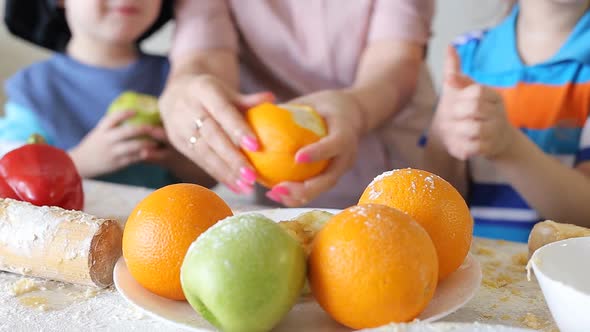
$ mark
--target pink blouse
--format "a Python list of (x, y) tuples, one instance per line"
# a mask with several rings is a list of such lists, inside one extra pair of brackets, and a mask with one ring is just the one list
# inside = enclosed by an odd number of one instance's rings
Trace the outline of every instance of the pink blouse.
[[(363, 50), (372, 42), (383, 40), (408, 40), (426, 44), (431, 34), (431, 23), (434, 11), (434, 0), (356, 0), (352, 1), (334, 0), (177, 0), (176, 13), (177, 24), (171, 54), (173, 58), (195, 50), (220, 49), (230, 49), (239, 51), (241, 90), (245, 92), (272, 91), (281, 102), (320, 90), (344, 88), (352, 85)], [(335, 188), (310, 204), (316, 206), (341, 208), (355, 203), (364, 188), (374, 176), (391, 168), (416, 164), (419, 157), (417, 139), (428, 124), (434, 102), (434, 93), (427, 70), (423, 70), (414, 103), (362, 140), (356, 167), (343, 177)]]

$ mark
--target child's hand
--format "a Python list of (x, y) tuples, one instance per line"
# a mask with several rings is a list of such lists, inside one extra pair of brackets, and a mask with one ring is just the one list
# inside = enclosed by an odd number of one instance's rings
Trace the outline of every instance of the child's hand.
[(158, 148), (147, 150), (144, 156), (144, 161), (156, 164), (165, 168), (171, 168), (174, 164), (179, 162), (188, 163), (192, 163), (189, 159), (173, 147), (169, 141), (166, 131), (163, 127), (155, 127), (147, 133), (152, 139), (160, 143)]
[(138, 137), (149, 135), (156, 127), (150, 126), (121, 125), (123, 121), (135, 115), (133, 111), (126, 112), (118, 112), (106, 115), (91, 132), (87, 134), (81, 142), (69, 152), (82, 177), (93, 177), (112, 172), (143, 160), (150, 154), (152, 150), (157, 149), (158, 143), (154, 140)]
[(354, 97), (340, 91), (322, 91), (290, 101), (295, 104), (302, 104), (311, 106), (321, 114), (325, 120), (328, 128), (328, 135), (317, 142), (309, 145), (299, 150), (296, 155), (296, 161), (300, 163), (331, 159), (329, 166), (319, 175), (303, 182), (286, 182), (280, 183), (267, 193), (267, 197), (290, 207), (301, 206), (333, 187), (342, 175), (355, 164), (361, 134), (362, 120), (362, 113)]
[(495, 91), (490, 88), (477, 84), (469, 78), (461, 74), (459, 58), (454, 48), (449, 46), (445, 67), (445, 78), (442, 97), (433, 122), (433, 131), (442, 138), (443, 143), (449, 153), (457, 159), (464, 160), (474, 156), (481, 156), (488, 159), (493, 159), (501, 157), (508, 151), (516, 130), (508, 121), (501, 96)]

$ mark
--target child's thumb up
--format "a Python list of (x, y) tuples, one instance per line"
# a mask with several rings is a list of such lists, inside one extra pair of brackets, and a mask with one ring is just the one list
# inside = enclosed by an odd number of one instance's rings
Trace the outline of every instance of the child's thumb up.
[(462, 89), (470, 85), (474, 84), (474, 81), (468, 77), (462, 74), (461, 69), (461, 61), (457, 53), (457, 52), (453, 46), (448, 46), (447, 49), (445, 62), (444, 67), (444, 86), (456, 89)]

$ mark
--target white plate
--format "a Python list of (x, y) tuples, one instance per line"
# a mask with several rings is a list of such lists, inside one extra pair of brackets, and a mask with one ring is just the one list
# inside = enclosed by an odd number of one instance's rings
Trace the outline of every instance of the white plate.
[[(168, 300), (146, 290), (135, 281), (129, 273), (122, 257), (115, 266), (114, 275), (114, 282), (117, 289), (126, 300), (156, 318), (195, 331), (215, 331), (215, 329), (191, 308), (188, 302)], [(426, 322), (430, 322), (438, 320), (457, 310), (468, 302), (475, 294), (479, 287), (482, 277), (480, 264), (469, 254), (462, 266), (438, 285), (434, 297), (427, 307), (417, 319)], [(351, 331), (332, 320), (312, 298), (302, 298), (275, 329), (277, 331), (320, 331), (324, 332)], [(313, 209), (273, 209), (256, 211), (276, 221), (291, 219)], [(321, 209), (329, 212), (336, 213), (340, 210)]]
[(534, 330), (521, 328), (511, 327), (499, 325), (492, 325), (476, 323), (430, 323), (416, 322), (418, 323), (400, 324), (390, 325), (374, 329), (362, 330), (362, 332), (439, 332), (535, 332)]

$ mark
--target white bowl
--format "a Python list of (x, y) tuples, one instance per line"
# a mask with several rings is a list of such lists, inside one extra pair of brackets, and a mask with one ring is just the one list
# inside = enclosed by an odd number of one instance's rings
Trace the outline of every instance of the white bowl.
[(536, 250), (531, 259), (531, 264), (553, 317), (562, 332), (590, 332), (590, 237), (584, 238), (573, 238), (548, 244)]

